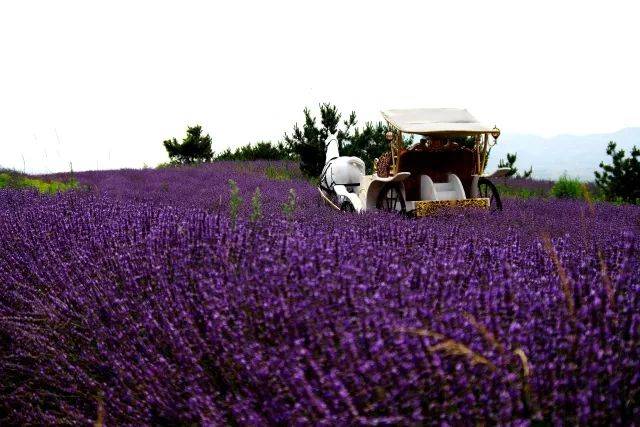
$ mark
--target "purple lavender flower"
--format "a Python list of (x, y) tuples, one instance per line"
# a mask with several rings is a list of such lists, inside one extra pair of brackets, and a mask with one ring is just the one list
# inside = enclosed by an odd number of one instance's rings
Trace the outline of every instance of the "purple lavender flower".
[[(25, 191), (0, 189), (0, 422), (8, 424), (86, 424), (98, 421), (114, 425), (187, 424), (291, 424), (350, 425), (508, 423), (629, 424), (640, 418), (640, 207), (541, 199), (506, 199), (503, 213), (464, 212), (415, 220), (375, 212), (360, 215), (335, 212), (320, 204), (314, 188), (296, 175), (294, 164), (282, 162), (218, 163), (201, 167), (77, 173), (76, 177), (91, 189), (47, 196)], [(251, 205), (243, 203), (234, 228), (228, 214), (228, 179), (234, 179), (245, 202), (260, 187), (263, 218), (250, 222)], [(292, 218), (281, 211), (292, 187), (299, 200)], [(292, 180), (269, 179), (267, 166), (291, 171)]]

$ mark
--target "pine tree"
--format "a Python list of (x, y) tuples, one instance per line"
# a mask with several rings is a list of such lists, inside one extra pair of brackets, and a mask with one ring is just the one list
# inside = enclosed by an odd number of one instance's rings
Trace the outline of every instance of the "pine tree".
[(284, 139), (290, 150), (298, 156), (300, 160), (300, 167), (302, 172), (309, 177), (318, 177), (321, 173), (325, 160), (325, 144), (326, 140), (330, 134), (335, 134), (340, 148), (349, 137), (351, 129), (356, 123), (356, 117), (355, 112), (350, 113), (349, 119), (342, 121), (342, 128), (339, 128), (340, 124), (341, 114), (337, 112), (337, 107), (328, 103), (320, 104), (320, 127), (316, 123), (316, 118), (312, 116), (311, 111), (307, 108), (304, 109), (305, 120), (302, 129), (295, 123), (291, 137), (285, 133)]
[(346, 144), (340, 155), (360, 157), (364, 162), (368, 173), (372, 173), (374, 159), (379, 158), (382, 154), (390, 149), (389, 142), (386, 138), (385, 135), (389, 128), (387, 125), (380, 122), (376, 123), (367, 122), (362, 130), (355, 128), (354, 133), (349, 138), (348, 144)]
[(211, 161), (213, 157), (212, 144), (212, 139), (209, 134), (203, 135), (202, 128), (199, 124), (192, 127), (188, 127), (186, 136), (180, 144), (175, 138), (163, 141), (164, 146), (170, 158), (172, 163), (189, 164)]
[(517, 173), (517, 167), (516, 169), (515, 164), (517, 157), (516, 153), (512, 154), (507, 152), (506, 156), (506, 160), (501, 158), (498, 165), (498, 168), (507, 168), (510, 170), (506, 173), (506, 177), (514, 177)]
[(607, 200), (614, 201), (620, 201), (631, 203), (640, 204), (640, 162), (638, 158), (640, 155), (640, 150), (635, 145), (632, 149), (629, 157), (626, 157), (624, 149), (616, 150), (617, 144), (610, 140), (606, 152), (612, 159), (612, 165), (600, 163), (601, 172), (595, 171), (596, 184), (603, 192)]
[(533, 172), (531, 167), (521, 175), (517, 174), (518, 170), (515, 165), (517, 158), (517, 153), (506, 153), (506, 160), (502, 159), (499, 161), (498, 168), (508, 168), (509, 170), (506, 175), (506, 177), (526, 178), (530, 178)]

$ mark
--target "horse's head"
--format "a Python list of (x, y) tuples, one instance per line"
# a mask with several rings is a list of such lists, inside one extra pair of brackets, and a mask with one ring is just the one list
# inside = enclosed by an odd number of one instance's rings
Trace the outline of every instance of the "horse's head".
[(339, 157), (339, 150), (337, 137), (337, 133), (335, 134), (329, 134), (325, 142), (325, 149), (326, 153), (325, 164), (331, 160), (335, 158)]

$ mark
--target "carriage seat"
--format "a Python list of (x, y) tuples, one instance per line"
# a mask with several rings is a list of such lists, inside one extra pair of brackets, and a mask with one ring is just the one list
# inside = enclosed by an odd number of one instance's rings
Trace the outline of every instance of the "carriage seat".
[(439, 183), (434, 183), (428, 175), (420, 175), (420, 200), (465, 200), (466, 198), (465, 192), (461, 182), (457, 175), (449, 173), (447, 182)]

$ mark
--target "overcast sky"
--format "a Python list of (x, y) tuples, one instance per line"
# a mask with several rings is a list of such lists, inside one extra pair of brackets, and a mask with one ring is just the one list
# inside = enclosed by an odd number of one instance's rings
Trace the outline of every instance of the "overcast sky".
[(302, 109), (328, 100), (345, 112), (356, 109), (360, 122), (380, 119), (380, 109), (420, 107), (464, 107), (481, 120), (497, 125), (506, 133), (554, 134), (607, 132), (640, 124), (639, 47), (640, 31), (638, 2), (598, 1), (437, 1), (226, 1), (53, 1), (3, 0), (0, 4), (0, 162), (2, 166), (41, 172), (68, 170), (71, 161), (75, 170), (152, 166), (166, 159), (161, 140), (183, 135), (187, 125), (199, 123), (214, 137), (214, 151), (260, 140), (278, 140), (302, 115)]

